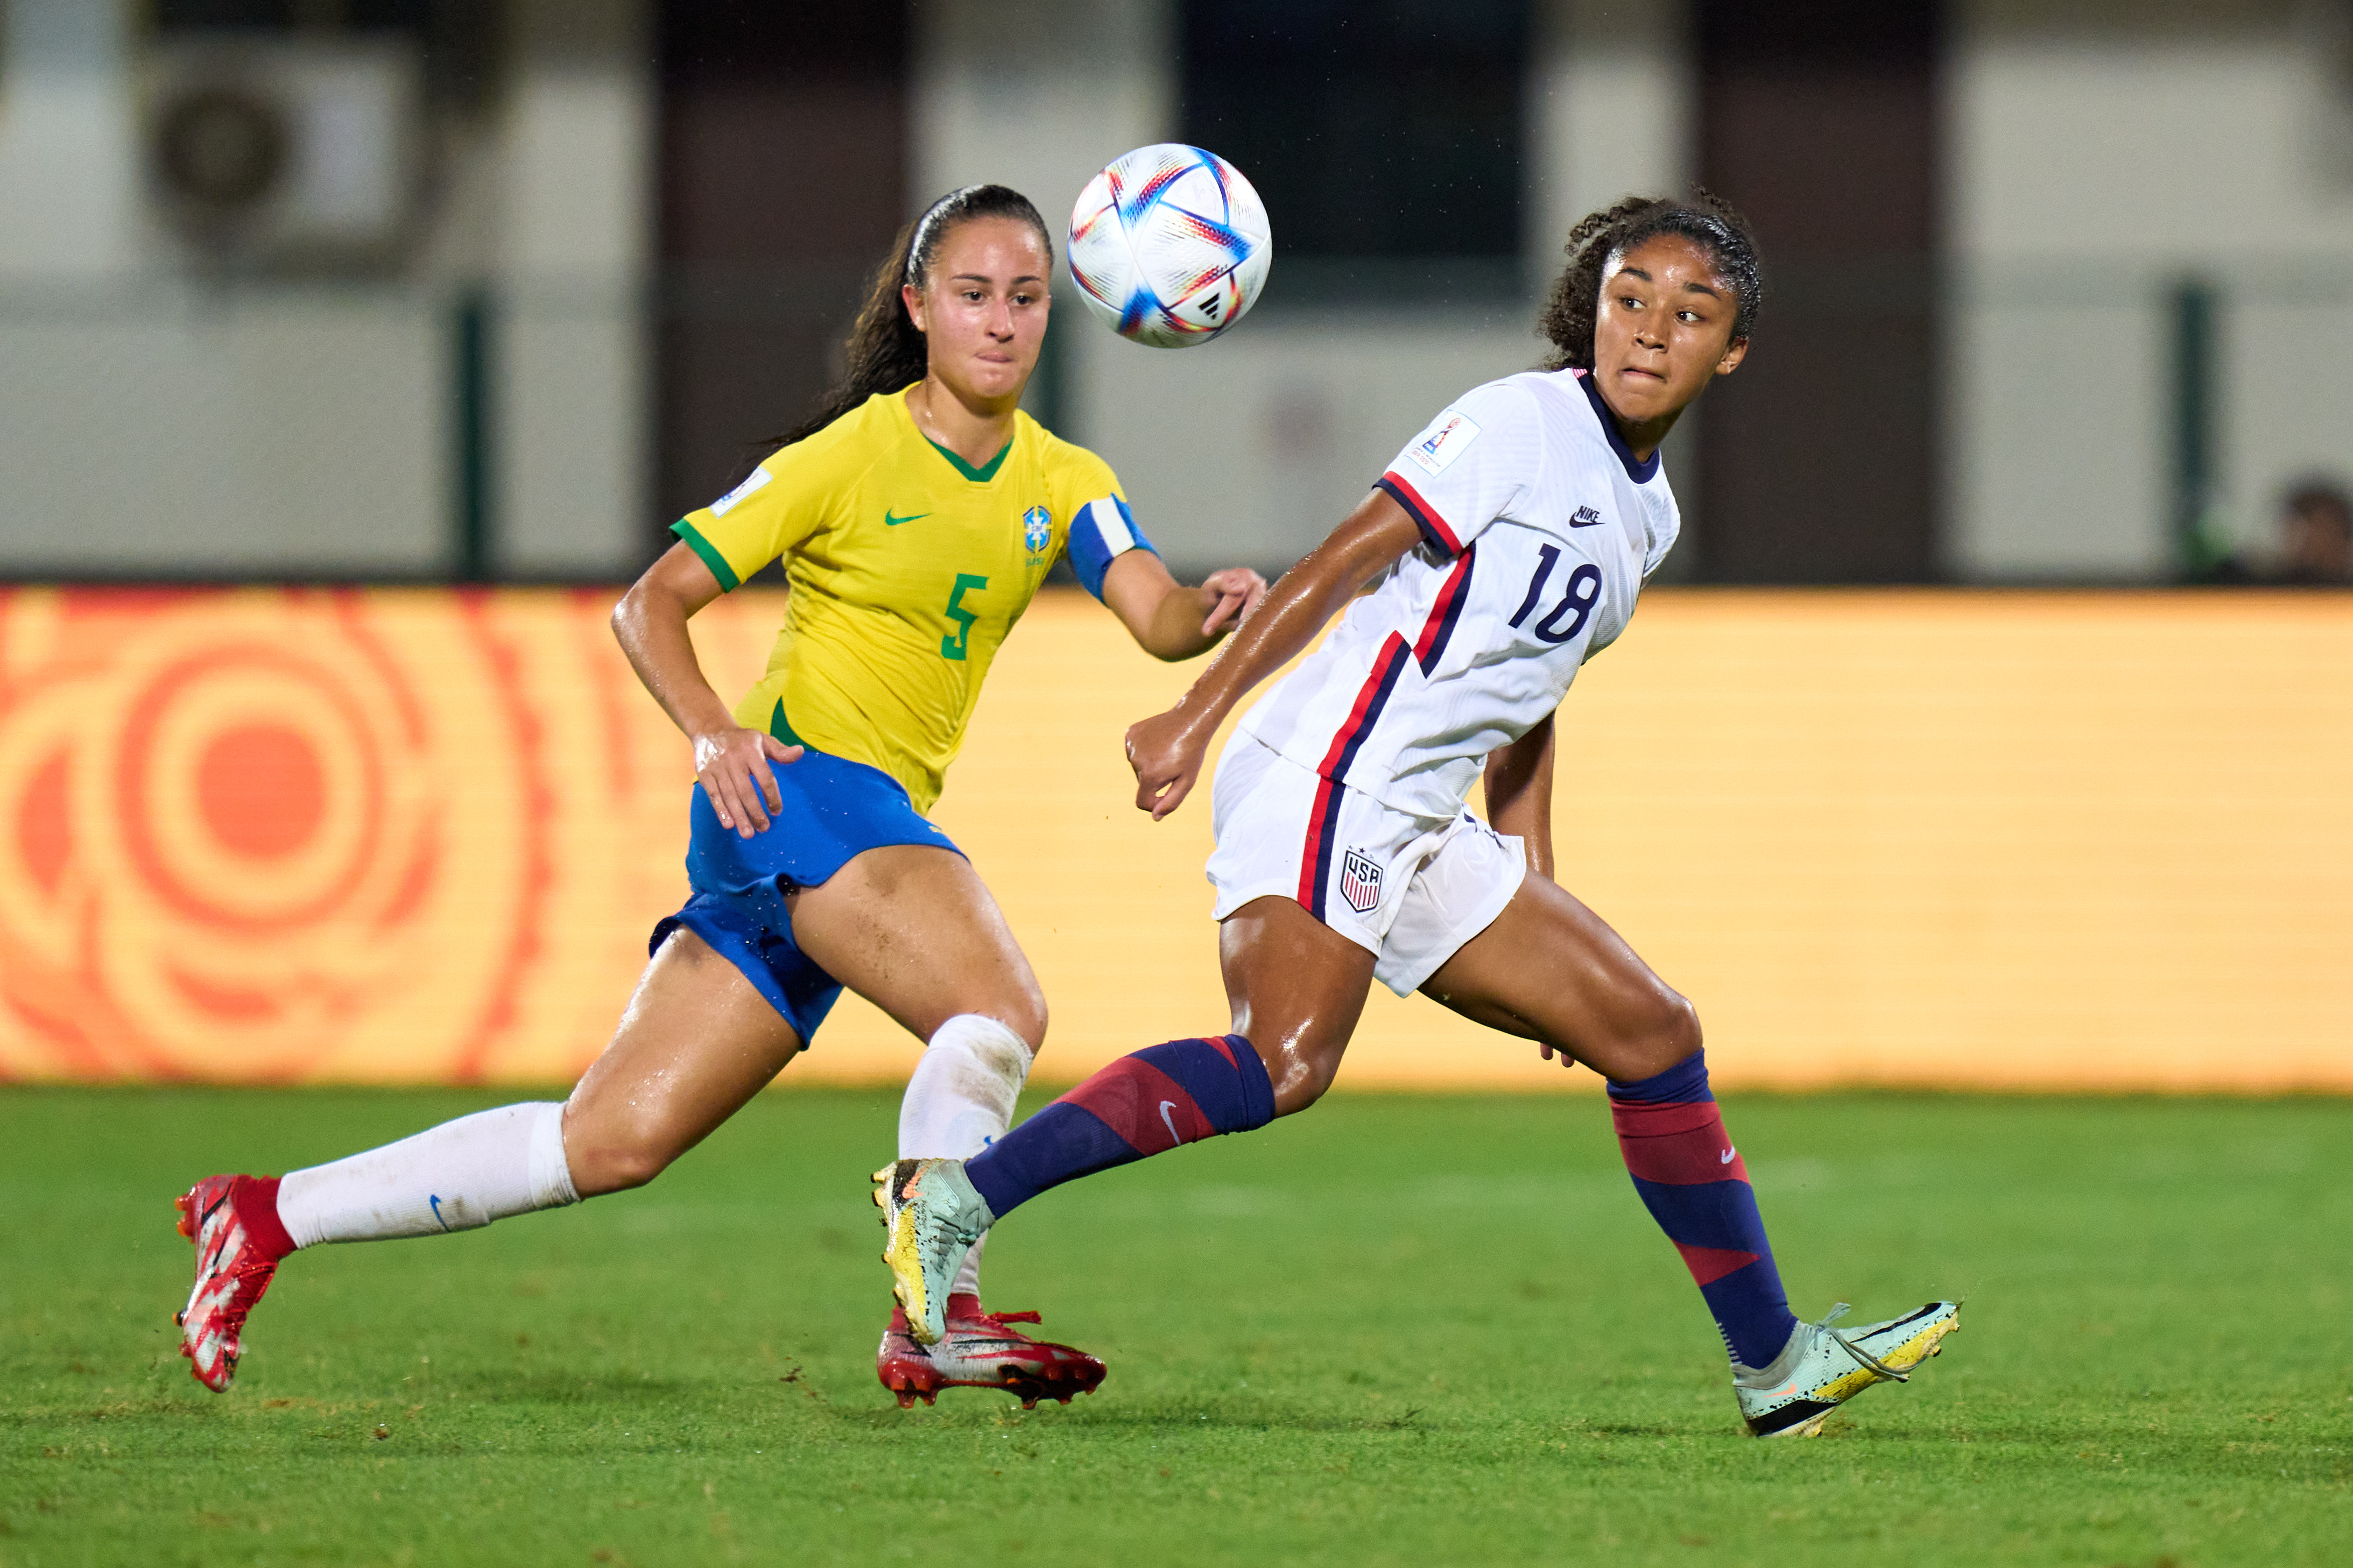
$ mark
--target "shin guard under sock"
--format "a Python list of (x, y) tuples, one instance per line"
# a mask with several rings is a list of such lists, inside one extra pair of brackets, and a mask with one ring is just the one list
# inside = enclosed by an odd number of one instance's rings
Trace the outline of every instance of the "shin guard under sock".
[(1652, 1215), (1680, 1252), (1704, 1296), (1735, 1361), (1747, 1367), (1768, 1366), (1783, 1349), (1796, 1325), (1778, 1273), (1744, 1163), (1725, 1134), (1708, 1082), (1703, 1051), (1651, 1079), (1608, 1087), (1616, 1132), (1633, 1183)]
[(279, 1181), (275, 1207), (294, 1246), (435, 1234), (480, 1226), (511, 1215), (578, 1202), (564, 1144), (561, 1102), (532, 1102), (473, 1113), (401, 1141), (320, 1166), (288, 1173)]
[(1245, 1037), (1232, 1036), (1170, 1041), (1118, 1059), (1036, 1114), (966, 1163), (966, 1175), (997, 1219), (1042, 1191), (1070, 1180), (1219, 1134), (1255, 1130), (1274, 1118), (1273, 1092), (1263, 1062)]

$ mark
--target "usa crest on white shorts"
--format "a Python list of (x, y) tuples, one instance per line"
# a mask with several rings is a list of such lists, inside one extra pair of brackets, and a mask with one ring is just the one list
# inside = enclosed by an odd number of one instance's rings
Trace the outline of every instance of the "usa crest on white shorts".
[(1361, 914), (1370, 912), (1379, 902), (1382, 868), (1357, 849), (1348, 848), (1344, 855), (1339, 884), (1342, 898), (1351, 909)]

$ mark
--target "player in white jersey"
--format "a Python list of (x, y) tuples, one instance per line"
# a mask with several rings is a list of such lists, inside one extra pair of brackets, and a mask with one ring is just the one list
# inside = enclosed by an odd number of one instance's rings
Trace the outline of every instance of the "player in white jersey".
[[(1220, 921), (1262, 896), (1282, 895), (1377, 956), (1377, 978), (1406, 995), (1501, 912), (1523, 880), (1523, 849), (1470, 815), (1464, 802), (1487, 761), (1547, 724), (1583, 662), (1623, 632), (1644, 579), (1674, 542), (1679, 518), (1656, 452), (1636, 458), (1585, 369), (1523, 373), (1461, 396), (1397, 457), (1377, 486), (1419, 531), (1419, 544), (1393, 562), (1319, 648), (1247, 714), (1219, 768), (1216, 791), (1217, 854), (1208, 864)], [(1303, 797), (1274, 805), (1268, 792)]]
[[(1213, 788), (1213, 882), (1233, 1033), (1155, 1046), (1114, 1063), (969, 1161), (902, 1161), (877, 1174), (900, 1293), (913, 1321), (978, 1232), (1047, 1186), (1219, 1132), (1246, 1131), (1313, 1104), (1332, 1082), (1373, 980), (1440, 1003), (1607, 1077), (1614, 1121), (1636, 1189), (1684, 1258), (1730, 1351), (1737, 1405), (1757, 1436), (1810, 1434), (1844, 1400), (1881, 1378), (1905, 1379), (1957, 1323), (1948, 1300), (1848, 1333), (1790, 1313), (1746, 1171), (1710, 1093), (1696, 1014), (1605, 922), (1550, 879), (1554, 714), (1583, 662), (1620, 635), (1679, 525), (1657, 448), (1685, 406), (1743, 360), (1762, 290), (1754, 243), (1737, 215), (1704, 195), (1690, 202), (1633, 199), (1579, 223), (1542, 326), (1559, 352), (1548, 367), (1482, 385), (1455, 400), (1399, 453), (1365, 502), (1282, 581), (1176, 708), (1129, 730), (1140, 807), (1163, 817), (1191, 792), (1215, 730), (1250, 689), (1293, 658), (1345, 607), (1332, 636), (1250, 711), (1223, 757)], [(1488, 820), (1465, 805), (1483, 773)]]

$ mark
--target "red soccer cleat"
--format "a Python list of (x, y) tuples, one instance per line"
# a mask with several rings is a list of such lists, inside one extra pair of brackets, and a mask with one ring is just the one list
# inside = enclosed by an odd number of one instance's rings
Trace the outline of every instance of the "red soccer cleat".
[(1075, 1394), (1092, 1392), (1107, 1375), (1103, 1363), (1071, 1346), (1033, 1339), (1008, 1325), (1040, 1322), (1039, 1312), (989, 1313), (973, 1295), (958, 1294), (948, 1299), (944, 1338), (926, 1348), (911, 1336), (903, 1310), (896, 1308), (877, 1352), (878, 1379), (895, 1394), (901, 1408), (911, 1407), (918, 1397), (930, 1405), (940, 1389), (952, 1386), (998, 1387), (1019, 1397), (1024, 1408), (1033, 1408), (1041, 1397), (1068, 1404)]
[(195, 1244), (196, 1264), (194, 1288), (185, 1309), (174, 1317), (182, 1331), (182, 1353), (190, 1360), (194, 1377), (214, 1392), (226, 1392), (233, 1380), (241, 1351), (241, 1331), (248, 1313), (267, 1290), (280, 1258), (292, 1247), (274, 1209), (274, 1181), (265, 1184), (246, 1176), (216, 1175), (204, 1179), (174, 1202), (180, 1213), (178, 1231)]

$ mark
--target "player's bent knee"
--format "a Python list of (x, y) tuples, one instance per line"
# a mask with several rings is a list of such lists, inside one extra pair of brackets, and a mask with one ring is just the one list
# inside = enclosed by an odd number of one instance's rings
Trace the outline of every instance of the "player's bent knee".
[(1702, 1032), (1695, 1007), (1683, 996), (1663, 989), (1610, 1039), (1590, 1049), (1583, 1059), (1613, 1082), (1637, 1082), (1662, 1073), (1702, 1049)]
[(1000, 1023), (1020, 1037), (1034, 1056), (1043, 1046), (1050, 1020), (1048, 1004), (1034, 977), (1022, 976), (998, 994), (964, 1007), (960, 1011), (976, 1014)]
[(575, 1187), (584, 1198), (647, 1185), (666, 1168), (669, 1161), (639, 1150), (616, 1149), (591, 1149), (584, 1161), (578, 1154), (570, 1157)]
[(651, 1182), (664, 1171), (674, 1156), (667, 1143), (646, 1130), (628, 1130), (617, 1135), (609, 1131), (566, 1126), (565, 1152), (575, 1187), (583, 1198), (639, 1187)]
[(1000, 1017), (1029, 1047), (1033, 1055), (1041, 1050), (1047, 1036), (1050, 1011), (1042, 994), (1034, 990), (1018, 1005), (1006, 1011), (1011, 1016)]
[(1276, 1117), (1282, 1117), (1302, 1111), (1317, 1102), (1335, 1082), (1339, 1063), (1338, 1056), (1324, 1057), (1283, 1051), (1267, 1062)]
[(1644, 1031), (1637, 1049), (1637, 1077), (1647, 1078), (1667, 1070), (1702, 1049), (1702, 1031), (1695, 1007), (1683, 996), (1670, 991), (1661, 997), (1649, 1027)]

